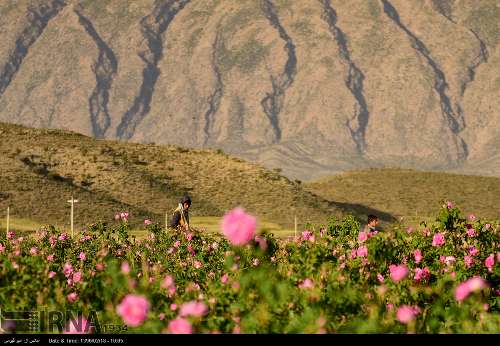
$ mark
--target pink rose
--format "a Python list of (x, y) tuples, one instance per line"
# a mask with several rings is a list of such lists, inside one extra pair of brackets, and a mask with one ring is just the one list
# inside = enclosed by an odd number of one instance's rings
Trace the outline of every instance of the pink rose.
[(308, 278), (306, 278), (300, 283), (299, 283), (298, 287), (301, 288), (306, 289), (313, 288), (314, 285), (312, 280)]
[(125, 323), (129, 326), (136, 327), (141, 325), (145, 321), (147, 317), (147, 313), (149, 309), (149, 303), (145, 297), (137, 295), (128, 294), (117, 307), (117, 312), (122, 318)]
[(50, 271), (48, 275), (48, 276), (50, 279), (54, 277), (56, 274), (56, 272), (52, 271)]
[(67, 297), (69, 302), (73, 303), (78, 297), (77, 293), (73, 292), (69, 294), (68, 295)]
[(470, 268), (473, 264), (474, 261), (473, 260), (471, 256), (466, 256), (468, 255), (464, 256), (464, 263), (465, 263), (467, 268)]
[(469, 254), (470, 256), (474, 256), (478, 254), (479, 252), (479, 250), (478, 249), (474, 247), (470, 247), (469, 250)]
[(86, 259), (86, 254), (84, 252), (80, 252), (79, 257), (81, 261), (85, 261)]
[(415, 259), (415, 262), (416, 264), (420, 263), (423, 258), (421, 251), (418, 249), (416, 250), (415, 250), (413, 254)]
[(244, 209), (240, 208), (236, 208), (231, 211), (225, 214), (221, 222), (221, 227), (225, 236), (226, 236), (233, 245), (244, 245), (250, 241), (254, 236), (256, 229), (256, 219), (251, 215), (245, 213)]
[(396, 282), (400, 281), (407, 277), (408, 273), (409, 273), (407, 267), (404, 265), (390, 265), (389, 267), (391, 279)]
[(192, 334), (192, 327), (190, 323), (186, 319), (182, 318), (177, 318), (175, 319), (170, 321), (168, 325), (168, 331), (173, 334)]
[(494, 265), (495, 260), (494, 259), (494, 255), (492, 254), (489, 256), (488, 256), (484, 262), (484, 263), (487, 268), (489, 272), (492, 272), (492, 269)]
[(180, 317), (192, 316), (199, 317), (200, 317), (204, 315), (208, 312), (207, 306), (202, 302), (192, 301), (183, 304), (180, 309)]
[(361, 242), (365, 242), (368, 238), (367, 233), (363, 231), (359, 233), (358, 237), (358, 241)]
[(407, 324), (414, 320), (417, 314), (419, 313), (420, 309), (417, 307), (412, 307), (407, 305), (403, 305), (397, 309), (397, 318), (401, 323), (406, 324)]
[(437, 233), (433, 238), (432, 246), (437, 247), (444, 245), (445, 241), (444, 235), (440, 233)]
[(64, 267), (63, 268), (63, 272), (66, 277), (69, 277), (73, 272), (73, 268), (71, 264), (69, 263), (65, 263)]
[(430, 276), (430, 272), (428, 268), (427, 267), (423, 269), (417, 268), (415, 269), (415, 273), (414, 280), (418, 282), (420, 282), (422, 279), (429, 280)]
[(358, 248), (356, 254), (357, 252), (357, 257), (367, 257), (368, 253), (368, 250), (366, 246), (363, 246)]
[(121, 263), (121, 272), (126, 275), (130, 273), (130, 267), (128, 262), (126, 261), (125, 261)]
[(455, 299), (460, 302), (464, 300), (468, 297), (470, 293), (475, 292), (484, 288), (488, 286), (485, 280), (480, 277), (476, 276), (458, 285), (455, 290)]
[(54, 255), (52, 254), (50, 255), (48, 255), (46, 259), (48, 262), (52, 262), (54, 259)]
[(82, 277), (82, 273), (81, 272), (77, 272), (73, 274), (73, 281), (77, 283), (78, 282), (80, 282)]
[(446, 205), (448, 209), (452, 209), (453, 207), (453, 205), (451, 201), (447, 201), (446, 204)]
[(474, 229), (473, 228), (469, 228), (468, 230), (467, 228), (467, 232), (466, 230), (468, 236), (470, 237), (474, 237), (476, 234)]
[(93, 323), (89, 323), (86, 319), (81, 316), (76, 320), (72, 319), (67, 325), (65, 330), (62, 334), (87, 334), (92, 333), (93, 329)]

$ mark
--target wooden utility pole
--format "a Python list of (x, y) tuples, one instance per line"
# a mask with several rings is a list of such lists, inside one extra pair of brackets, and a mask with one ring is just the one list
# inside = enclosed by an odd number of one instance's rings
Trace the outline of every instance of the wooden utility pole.
[(7, 213), (6, 228), (6, 232), (10, 231), (9, 230), (10, 214), (10, 207), (7, 208)]
[(73, 238), (74, 234), (74, 203), (78, 202), (78, 200), (75, 200), (72, 195), (71, 200), (66, 201), (69, 203), (71, 203), (71, 235)]
[(295, 232), (294, 236), (297, 237), (297, 217), (295, 214), (294, 221), (294, 226)]

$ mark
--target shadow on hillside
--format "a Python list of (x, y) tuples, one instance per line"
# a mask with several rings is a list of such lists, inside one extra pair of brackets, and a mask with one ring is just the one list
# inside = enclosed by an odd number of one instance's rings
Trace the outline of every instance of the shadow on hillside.
[(389, 223), (394, 223), (398, 220), (393, 215), (361, 204), (353, 203), (349, 203), (335, 202), (329, 201), (330, 206), (339, 208), (345, 212), (345, 213), (352, 214), (362, 223), (366, 223), (367, 216), (370, 214), (376, 215), (381, 221)]

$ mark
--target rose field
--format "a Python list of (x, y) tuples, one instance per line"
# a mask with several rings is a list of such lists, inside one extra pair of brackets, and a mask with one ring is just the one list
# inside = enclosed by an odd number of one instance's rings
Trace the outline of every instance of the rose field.
[(331, 221), (323, 227), (310, 227), (295, 238), (279, 239), (268, 233), (256, 234), (256, 218), (239, 208), (228, 212), (221, 221), (221, 233), (169, 231), (147, 221), (147, 235), (141, 239), (131, 236), (127, 213), (118, 214), (116, 224), (95, 224), (73, 238), (51, 226), (29, 233), (2, 232), (0, 236), (0, 308), (4, 311), (57, 311), (64, 312), (55, 331), (48, 323), (42, 323), (38, 332), (137, 333), (500, 333), (500, 251), (499, 240), (500, 222), (492, 220), (486, 221), (472, 214), (464, 216), (448, 201), (432, 223), (423, 222), (418, 226), (403, 225), (377, 232), (366, 233), (354, 217)]

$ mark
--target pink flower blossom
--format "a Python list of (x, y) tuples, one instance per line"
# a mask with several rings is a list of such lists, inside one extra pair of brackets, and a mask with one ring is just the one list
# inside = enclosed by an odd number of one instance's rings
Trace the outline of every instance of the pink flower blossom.
[(407, 324), (414, 320), (415, 318), (418, 314), (420, 310), (418, 307), (412, 307), (407, 305), (403, 305), (398, 308), (397, 313), (397, 318), (401, 323), (406, 324)]
[(75, 283), (80, 282), (82, 277), (82, 273), (80, 271), (73, 274), (73, 280)]
[(363, 246), (358, 248), (356, 254), (357, 252), (357, 257), (367, 257), (368, 253), (368, 250), (366, 246)]
[(495, 260), (494, 259), (494, 255), (492, 254), (489, 256), (488, 256), (484, 262), (484, 263), (487, 268), (489, 272), (492, 272), (492, 269), (494, 265)]
[(168, 325), (168, 331), (173, 334), (192, 334), (193, 332), (191, 324), (186, 319), (182, 318), (177, 318), (175, 319), (170, 321)]
[(475, 221), (476, 220), (476, 216), (475, 215), (471, 213), (470, 215), (469, 213), (469, 217), (468, 217), (470, 221)]
[(314, 242), (314, 237), (313, 233), (307, 230), (302, 232), (302, 240), (306, 241), (308, 240)]
[(220, 280), (222, 284), (226, 284), (227, 283), (229, 278), (227, 273), (225, 273), (221, 278)]
[(257, 235), (254, 240), (259, 246), (262, 251), (266, 251), (268, 246), (267, 243), (266, 239), (264, 237)]
[(119, 221), (121, 217), (120, 213), (116, 213), (115, 216), (115, 220), (118, 221)]
[(420, 263), (423, 258), (421, 251), (418, 249), (416, 250), (415, 250), (413, 254), (415, 259), (415, 262), (416, 264)]
[(446, 256), (444, 260), (444, 261), (446, 264), (447, 265), (451, 265), (456, 262), (456, 258), (453, 256)]
[(146, 319), (149, 308), (149, 303), (145, 297), (138, 295), (128, 294), (117, 307), (117, 312), (122, 318), (125, 323), (129, 326), (136, 327), (142, 325)]
[(394, 309), (394, 305), (392, 303), (388, 303), (386, 306), (386, 307), (388, 311), (392, 311)]
[(470, 247), (469, 250), (469, 254), (470, 256), (474, 256), (478, 254), (479, 252), (479, 250), (475, 247)]
[(49, 237), (49, 241), (51, 245), (51, 247), (54, 247), (57, 242), (57, 238), (53, 235), (52, 235)]
[(308, 278), (306, 278), (300, 283), (299, 283), (298, 287), (301, 288), (306, 289), (313, 288), (314, 285), (312, 280)]
[(193, 234), (191, 233), (187, 233), (185, 236), (188, 241), (191, 241), (193, 238)]
[(426, 236), (430, 236), (431, 233), (429, 229), (428, 228), (424, 228), (426, 229), (422, 229), (424, 230), (422, 231), (424, 235), (424, 236), (428, 237)]
[(63, 334), (87, 334), (92, 333), (93, 329), (93, 323), (89, 323), (84, 317), (80, 316), (79, 316), (77, 320), (72, 319), (67, 325)]
[(256, 228), (256, 219), (252, 215), (245, 213), (244, 209), (240, 208), (236, 208), (231, 211), (225, 214), (221, 222), (221, 227), (225, 236), (226, 236), (233, 245), (243, 245), (249, 242), (254, 236)]
[(208, 308), (207, 307), (203, 302), (191, 301), (186, 303), (185, 303), (181, 306), (180, 311), (180, 317), (184, 317), (191, 316), (200, 317), (204, 315), (208, 312)]
[(467, 268), (469, 268), (473, 265), (473, 261), (474, 262), (472, 257), (467, 255), (465, 256), (464, 257), (464, 263), (465, 263)]
[(485, 280), (480, 277), (476, 276), (458, 285), (455, 290), (455, 299), (460, 302), (464, 300), (468, 297), (470, 293), (475, 292), (484, 288), (488, 286)]
[(200, 261), (196, 260), (195, 260), (193, 264), (196, 269), (198, 269), (202, 267), (202, 263)]
[(15, 236), (15, 232), (13, 231), (8, 231), (7, 234), (7, 239), (13, 239)]
[(413, 227), (411, 226), (409, 226), (406, 230), (407, 233), (410, 234), (413, 232)]
[(475, 229), (473, 228), (469, 228), (468, 230), (467, 228), (467, 232), (466, 230), (468, 236), (470, 237), (474, 237), (476, 236)]
[(39, 251), (37, 247), (32, 247), (30, 250), (30, 254), (32, 255), (36, 255), (40, 252)]
[(130, 267), (128, 261), (125, 261), (121, 263), (121, 272), (126, 275), (130, 273)]
[(85, 261), (86, 259), (86, 254), (84, 252), (80, 252), (79, 257), (79, 258), (81, 261)]
[(73, 268), (71, 264), (69, 263), (65, 263), (64, 267), (63, 268), (63, 272), (66, 277), (69, 277), (73, 272)]
[(491, 224), (487, 223), (486, 225), (485, 223), (485, 227), (486, 229), (490, 229), (491, 228)]
[(172, 311), (176, 311), (177, 309), (177, 305), (174, 303), (173, 302), (170, 306), (170, 310)]
[(48, 275), (48, 276), (50, 279), (54, 277), (56, 274), (56, 272), (52, 271), (50, 271)]
[(69, 294), (68, 294), (67, 298), (69, 302), (73, 303), (73, 302), (77, 300), (78, 296), (77, 293), (73, 292)]
[(168, 288), (168, 297), (171, 298), (176, 292), (176, 286), (174, 285)]
[(52, 262), (54, 259), (54, 255), (52, 254), (50, 255), (48, 255), (46, 259), (48, 262)]
[(4, 245), (0, 243), (0, 252), (4, 252), (5, 248), (5, 246)]
[(170, 275), (166, 275), (168, 276), (165, 276), (160, 285), (160, 287), (166, 289), (174, 285), (174, 281), (172, 276)]
[(444, 235), (440, 233), (438, 233), (434, 235), (432, 243), (432, 246), (437, 247), (444, 245), (445, 241)]
[(152, 223), (152, 221), (148, 219), (145, 219), (144, 222), (145, 225), (151, 225)]
[(259, 264), (259, 260), (256, 258), (255, 257), (252, 261), (252, 265), (254, 266), (258, 266)]
[(359, 233), (358, 237), (358, 241), (362, 243), (363, 242), (365, 242), (368, 238), (367, 233), (363, 231)]
[(102, 263), (97, 263), (96, 265), (96, 269), (99, 271), (103, 271), (104, 269), (104, 264)]
[(66, 233), (62, 233), (59, 237), (58, 239), (61, 241), (65, 241), (67, 238), (67, 237)]
[(451, 201), (447, 201), (446, 204), (446, 205), (448, 209), (452, 209), (453, 207), (453, 203)]
[(377, 280), (381, 283), (385, 282), (384, 281), (384, 277), (379, 273), (377, 273)]
[(407, 277), (408, 273), (409, 273), (408, 268), (404, 265), (390, 265), (389, 267), (391, 279), (396, 282), (400, 281)]
[(419, 282), (423, 279), (428, 280), (430, 279), (430, 272), (428, 268), (427, 267), (423, 268), (425, 269), (415, 268), (415, 273), (414, 280), (418, 282)]

